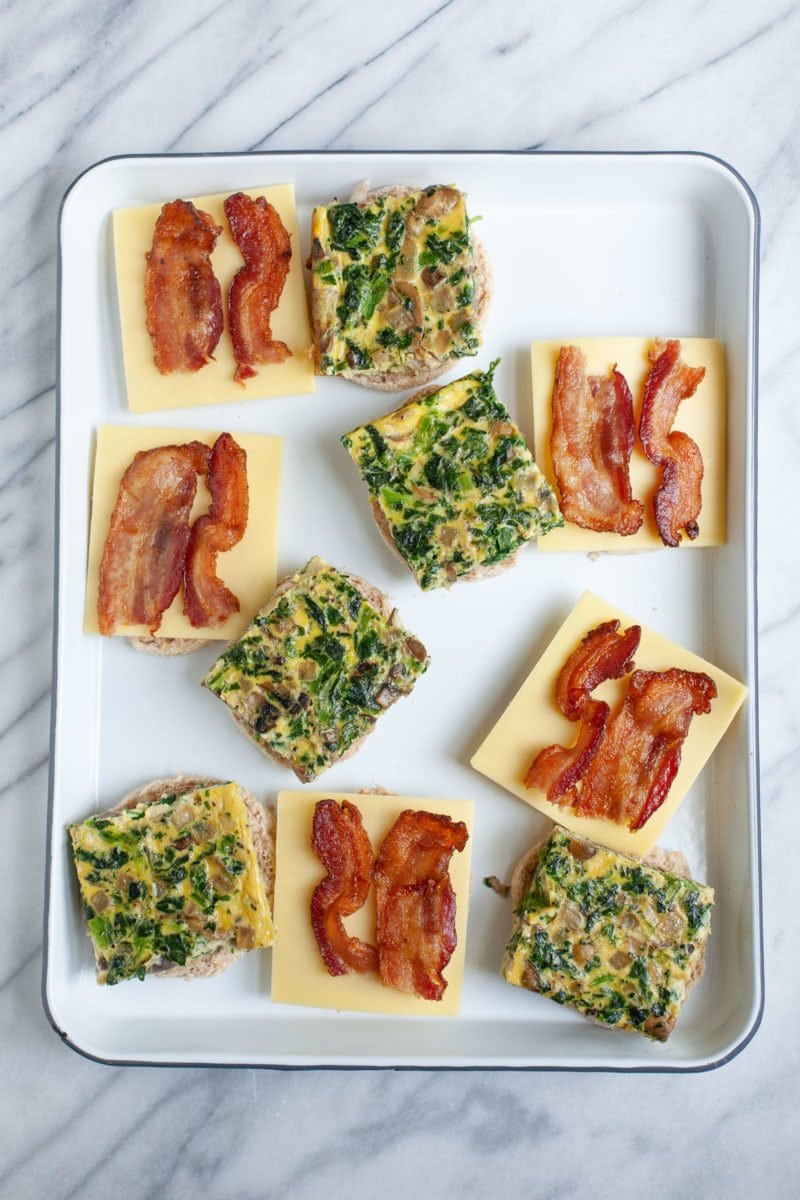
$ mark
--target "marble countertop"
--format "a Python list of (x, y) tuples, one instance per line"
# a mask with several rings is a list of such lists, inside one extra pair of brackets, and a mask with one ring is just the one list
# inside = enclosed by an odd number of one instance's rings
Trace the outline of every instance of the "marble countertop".
[[(95, 4), (80, 0), (33, 8), (16, 0), (0, 16), (6, 50), (1, 125), (5, 299), (0, 327), (0, 426), (5, 457), (0, 467), (2, 622), (0, 633), (0, 800), (6, 849), (0, 896), (6, 922), (0, 946), (0, 1097), (0, 1196), (5, 1197), (188, 1196), (418, 1195), (417, 1163), (442, 1196), (478, 1195), (784, 1197), (796, 1194), (800, 1149), (796, 1133), (797, 1020), (791, 1018), (799, 940), (791, 849), (800, 824), (792, 777), (800, 762), (792, 682), (800, 670), (799, 541), (786, 533), (800, 434), (793, 356), (798, 347), (800, 211), (800, 108), (797, 84), (800, 8), (784, 0), (744, 7), (719, 0), (561, 5), (520, 5), (513, 0), (412, 0), (388, 7), (345, 3), (196, 0), (193, 5)], [(59, 201), (72, 180), (92, 162), (119, 153), (381, 147), (560, 150), (702, 150), (732, 162), (758, 195), (763, 221), (761, 288), (759, 570), (766, 1005), (761, 1028), (744, 1052), (720, 1070), (690, 1075), (612, 1075), (123, 1069), (88, 1062), (61, 1044), (44, 1017), (39, 997), (51, 666), (55, 380), (56, 232)], [(432, 81), (444, 103), (433, 113), (427, 99)]]

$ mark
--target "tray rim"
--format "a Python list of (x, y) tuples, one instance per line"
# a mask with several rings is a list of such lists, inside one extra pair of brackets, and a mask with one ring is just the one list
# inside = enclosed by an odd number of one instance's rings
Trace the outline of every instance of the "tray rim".
[[(546, 1072), (618, 1074), (698, 1074), (715, 1070), (733, 1060), (751, 1043), (762, 1023), (765, 1001), (765, 979), (761, 819), (758, 623), (758, 517), (759, 322), (761, 214), (756, 194), (742, 174), (729, 162), (716, 154), (695, 150), (603, 150), (425, 149), (313, 149), (112, 154), (90, 164), (73, 179), (61, 198), (57, 219), (54, 522), (53, 623), (51, 658), (51, 689), (46, 826), (42, 967), (40, 997), (47, 1021), (63, 1043), (81, 1057), (106, 1066), (303, 1071), (312, 1070), (481, 1071)], [(752, 792), (753, 940), (755, 953), (755, 1003), (739, 1041), (718, 1058), (698, 1063), (566, 1064), (356, 1061), (345, 1063), (326, 1061), (279, 1063), (185, 1059), (114, 1058), (95, 1054), (76, 1042), (59, 1024), (49, 997), (49, 927), (53, 867), (55, 780), (55, 744), (57, 723), (59, 626), (58, 617), (61, 548), (59, 540), (61, 483), (63, 218), (68, 200), (83, 178), (105, 166), (116, 162), (271, 158), (275, 159), (404, 157), (517, 157), (591, 159), (697, 159), (721, 167), (739, 187), (752, 216), (752, 290), (748, 298), (752, 306), (752, 350), (749, 363), (750, 393), (746, 407), (750, 420), (750, 461), (745, 464), (751, 498), (746, 524), (745, 555), (752, 554), (752, 578), (743, 577), (752, 594), (752, 622), (745, 627), (746, 648), (752, 663), (752, 687), (748, 696), (752, 737)]]

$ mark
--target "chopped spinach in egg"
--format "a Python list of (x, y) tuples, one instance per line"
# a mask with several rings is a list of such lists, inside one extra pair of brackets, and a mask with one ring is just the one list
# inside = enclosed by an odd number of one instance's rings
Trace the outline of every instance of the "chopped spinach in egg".
[(336, 203), (315, 208), (312, 217), (312, 307), (316, 336), (316, 366), (319, 373), (348, 375), (402, 368), (408, 360), (420, 365), (476, 354), (479, 345), (474, 304), (473, 254), (464, 197), (455, 187), (434, 186), (401, 195), (379, 195), (363, 203)]
[(490, 567), (503, 561), (525, 542), (563, 524), (554, 492), (534, 461), (523, 438), (494, 392), (494, 363), (488, 371), (471, 374), (347, 434), (342, 440), (368, 486), (378, 517), (424, 590), (448, 585), (477, 567)]
[(143, 979), (148, 971), (159, 966), (183, 965), (222, 946), (231, 951), (270, 946), (274, 939), (270, 910), (256, 856), (245, 805), (237, 784), (229, 783), (164, 795), (155, 801), (109, 812), (68, 827), (88, 929), (95, 951), (98, 983), (110, 985), (132, 978)]
[(429, 663), (423, 644), (399, 624), (394, 613), (388, 620), (369, 602), (350, 578), (315, 557), (291, 580), (291, 585), (259, 612), (240, 638), (225, 650), (202, 682), (226, 703), (251, 735), (267, 752), (287, 763), (303, 782), (310, 781), (341, 757), (355, 741), (370, 732), (381, 713), (403, 694), (408, 694)]
[(535, 991), (609, 1026), (640, 1032), (654, 1040), (667, 1041), (689, 988), (702, 969), (714, 896), (711, 888), (581, 840), (557, 825), (538, 854), (516, 912), (514, 930), (503, 959), (502, 974), (509, 983)]

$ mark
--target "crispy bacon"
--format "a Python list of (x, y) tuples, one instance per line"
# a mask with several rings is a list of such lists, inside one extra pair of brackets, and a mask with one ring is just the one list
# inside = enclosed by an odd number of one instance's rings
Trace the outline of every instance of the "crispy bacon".
[(237, 193), (226, 198), (224, 207), (234, 240), (244, 259), (244, 264), (233, 279), (229, 294), (229, 323), (236, 364), (235, 381), (242, 383), (256, 374), (255, 364), (280, 363), (292, 355), (285, 343), (272, 340), (271, 315), (277, 307), (288, 274), (291, 257), (290, 238), (275, 208), (262, 196), (254, 200), (242, 193)]
[(577, 787), (598, 752), (605, 735), (610, 710), (606, 702), (590, 698), (592, 691), (606, 680), (620, 678), (631, 670), (633, 657), (639, 644), (642, 629), (636, 624), (618, 634), (620, 622), (615, 619), (604, 623), (589, 632), (567, 660), (559, 675), (556, 687), (556, 701), (562, 713), (571, 721), (580, 721), (577, 741), (571, 749), (554, 744), (539, 752), (529, 768), (524, 780), (525, 787), (535, 787), (545, 792), (550, 803), (566, 806), (575, 805), (577, 798)]
[(430, 1000), (441, 1000), (447, 985), (442, 973), (456, 948), (456, 899), (449, 876), (449, 862), (454, 851), (462, 851), (469, 837), (466, 825), (442, 815), (419, 811), (403, 811), (385, 837), (374, 867), (377, 908), (377, 939), (380, 975), (384, 985)]
[(629, 465), (635, 438), (632, 397), (624, 376), (614, 367), (609, 376), (586, 376), (586, 357), (576, 346), (561, 347), (557, 364), (552, 403), (551, 455), (562, 502), (561, 506), (566, 519), (586, 529), (629, 536), (637, 532), (643, 521), (643, 505), (632, 498)]
[(189, 519), (196, 492), (197, 477), (208, 470), (210, 450), (204, 443), (193, 442), (181, 445), (169, 445), (137, 453), (122, 477), (103, 552), (99, 575), (98, 624), (101, 634), (112, 635), (119, 625), (146, 625), (153, 634), (159, 628), (163, 614), (174, 599), (182, 580), (186, 550), (190, 538)]
[(223, 329), (221, 289), (212, 269), (210, 255), (222, 230), (208, 213), (200, 211), (190, 202), (178, 199), (163, 206), (154, 230), (152, 247), (146, 256), (145, 290), (146, 326), (152, 340), (155, 365), (162, 374), (196, 371), (205, 365), (213, 355)]
[(697, 520), (702, 503), (703, 460), (698, 446), (688, 435), (679, 431), (670, 432), (681, 401), (692, 397), (705, 375), (705, 367), (691, 368), (682, 362), (680, 340), (657, 340), (649, 352), (651, 367), (645, 385), (640, 425), (640, 437), (644, 451), (651, 462), (662, 468), (662, 481), (654, 496), (655, 517), (660, 536), (666, 545), (675, 547), (680, 544), (682, 530), (690, 540), (696, 538), (699, 532)]
[(586, 774), (575, 811), (579, 816), (605, 818), (635, 830), (640, 829), (664, 801), (678, 769), (682, 747), (694, 715), (708, 713), (717, 691), (714, 681), (706, 674), (676, 669), (660, 672), (634, 670), (623, 706), (614, 717)]
[(223, 433), (216, 441), (210, 455), (207, 484), (211, 499), (210, 511), (197, 519), (193, 525), (186, 553), (184, 580), (184, 609), (193, 627), (215, 627), (222, 624), (231, 614), (239, 611), (239, 600), (219, 579), (216, 572), (217, 555), (231, 549), (241, 541), (247, 526), (249, 501), (246, 454), (229, 433)]
[(311, 901), (311, 922), (323, 960), (329, 973), (334, 977), (354, 971), (361, 973), (378, 970), (378, 952), (373, 946), (347, 934), (342, 920), (364, 906), (371, 885), (373, 866), (373, 852), (358, 809), (347, 801), (337, 804), (332, 798), (318, 802), (315, 806), (312, 829), (312, 847), (329, 873), (314, 890)]

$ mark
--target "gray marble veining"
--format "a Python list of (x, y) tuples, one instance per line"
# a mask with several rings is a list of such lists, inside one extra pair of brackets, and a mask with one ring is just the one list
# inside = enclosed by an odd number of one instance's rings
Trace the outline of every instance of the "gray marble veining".
[[(793, 535), (800, 428), (797, 400), (800, 215), (800, 6), (783, 0), (747, 5), (716, 0), (621, 0), (558, 6), (501, 0), (409, 0), (402, 5), (245, 0), (172, 4), (11, 1), (0, 10), (0, 134), (4, 300), (0, 321), (0, 581), (0, 805), (4, 835), (0, 961), (0, 1193), (3, 1197), (218, 1196), (418, 1195), (422, 1178), (444, 1195), (792, 1197), (800, 1164), (797, 1138), (795, 977), (799, 946), (794, 842), (800, 832), (795, 780), (800, 764), (796, 680), (800, 671), (799, 540)], [(136, 152), (410, 146), (416, 148), (701, 149), (730, 160), (755, 188), (763, 214), (760, 396), (760, 587), (763, 838), (767, 1003), (762, 1029), (736, 1061), (707, 1075), (682, 1076), (270, 1072), (113, 1069), (83, 1060), (58, 1043), (39, 1006), (42, 886), (49, 724), (57, 213), (61, 195), (77, 173), (105, 155)]]

